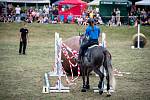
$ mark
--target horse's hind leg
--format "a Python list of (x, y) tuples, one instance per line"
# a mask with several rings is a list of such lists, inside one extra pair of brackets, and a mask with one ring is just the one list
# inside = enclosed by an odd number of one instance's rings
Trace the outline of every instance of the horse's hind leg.
[(110, 87), (110, 79), (111, 73), (109, 69), (110, 68), (106, 68), (106, 72), (107, 76), (106, 75), (107, 85), (107, 96), (111, 96)]
[(99, 75), (100, 79), (98, 86), (99, 90), (99, 94), (102, 95), (103, 91), (103, 87), (102, 87), (104, 76), (104, 75), (100, 70), (99, 68), (95, 68), (94, 71), (95, 73)]
[(85, 72), (86, 70), (84, 66), (81, 66), (82, 74), (83, 86), (81, 90), (81, 92), (86, 92), (86, 91), (85, 78)]
[(86, 89), (90, 89), (89, 81), (89, 77), (90, 73), (92, 70), (93, 69), (89, 68), (87, 70), (87, 78), (86, 85)]

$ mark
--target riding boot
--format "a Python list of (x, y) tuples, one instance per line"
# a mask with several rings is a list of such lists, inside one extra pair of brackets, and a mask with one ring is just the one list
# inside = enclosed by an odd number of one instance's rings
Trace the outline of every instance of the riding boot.
[(81, 48), (79, 51), (78, 60), (79, 64), (81, 62), (82, 52)]

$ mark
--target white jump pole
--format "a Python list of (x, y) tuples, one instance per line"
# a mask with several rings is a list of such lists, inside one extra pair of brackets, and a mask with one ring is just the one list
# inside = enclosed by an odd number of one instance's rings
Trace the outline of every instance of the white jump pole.
[[(55, 64), (54, 71), (47, 73), (45, 73), (44, 78), (44, 84), (42, 93), (48, 93), (57, 92), (55, 93), (62, 92), (70, 92), (70, 88), (68, 87), (64, 87), (62, 83), (61, 78), (63, 76), (65, 76), (63, 73), (61, 61), (61, 56), (62, 38), (59, 37), (59, 33), (56, 32), (55, 35)], [(55, 85), (56, 86), (53, 86), (50, 84), (51, 82), (48, 77), (51, 76), (52, 78), (52, 76), (58, 79)]]
[(42, 93), (49, 93), (50, 91), (49, 92), (50, 87), (50, 84), (48, 78), (48, 74), (46, 72), (44, 75), (45, 84), (44, 82), (45, 86), (44, 84)]
[(102, 47), (106, 48), (106, 34), (104, 33), (102, 33)]
[(140, 46), (140, 24), (138, 24), (138, 34), (137, 32), (138, 36), (137, 47), (139, 50)]
[[(106, 34), (104, 33), (102, 33), (102, 47), (105, 48), (106, 48)], [(102, 83), (102, 88), (105, 89), (106, 87), (106, 86), (104, 82), (104, 79)], [(102, 71), (105, 77), (106, 72), (104, 68), (105, 67), (102, 67)]]
[(68, 87), (64, 87), (62, 83), (61, 78), (63, 76), (65, 76), (63, 73), (61, 59), (61, 51), (62, 47), (61, 49), (62, 45), (62, 38), (59, 37), (59, 33), (56, 32), (55, 35), (55, 62), (54, 75), (52, 74), (49, 75), (52, 76), (57, 76), (58, 78), (57, 82), (54, 87), (50, 86), (50, 88), (49, 92), (70, 92), (70, 88)]

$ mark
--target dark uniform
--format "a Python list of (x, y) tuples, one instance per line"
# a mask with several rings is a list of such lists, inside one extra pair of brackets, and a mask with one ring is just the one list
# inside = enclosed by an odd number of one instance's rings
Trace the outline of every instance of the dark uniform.
[(23, 54), (25, 54), (26, 47), (27, 45), (27, 41), (28, 29), (24, 28), (21, 28), (20, 31), (21, 34), (20, 41), (19, 54), (21, 54), (22, 52), (22, 48), (23, 46)]

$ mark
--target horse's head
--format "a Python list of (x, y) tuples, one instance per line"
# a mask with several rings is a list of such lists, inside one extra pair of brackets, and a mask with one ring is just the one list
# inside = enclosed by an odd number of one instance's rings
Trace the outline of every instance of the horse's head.
[(81, 34), (80, 37), (79, 41), (80, 45), (81, 45), (87, 42), (88, 41), (87, 37), (83, 34)]

